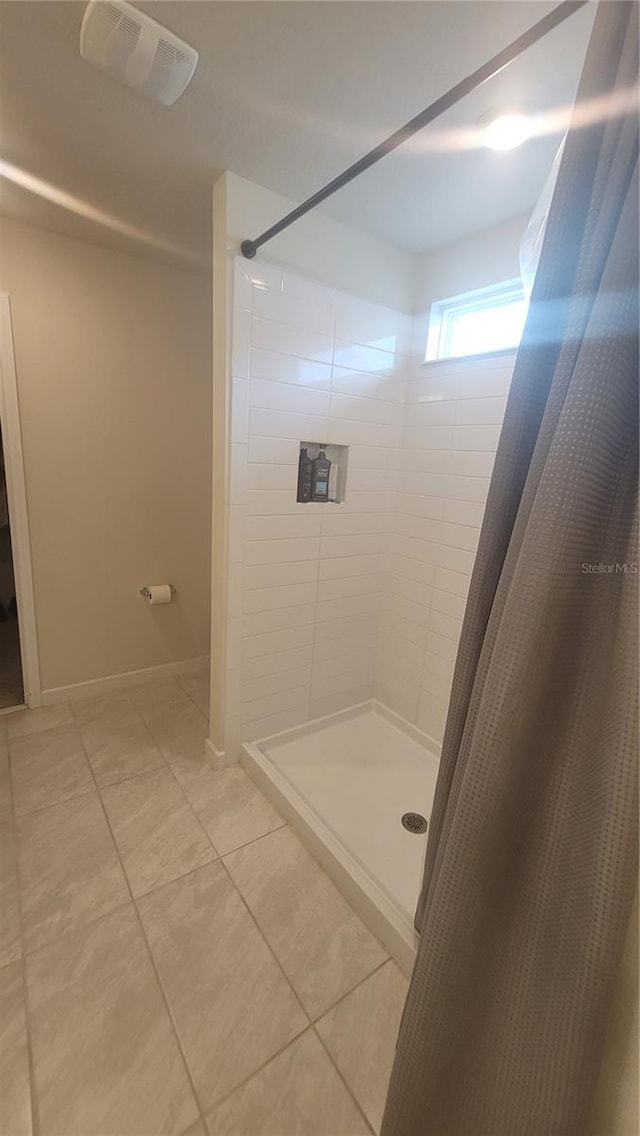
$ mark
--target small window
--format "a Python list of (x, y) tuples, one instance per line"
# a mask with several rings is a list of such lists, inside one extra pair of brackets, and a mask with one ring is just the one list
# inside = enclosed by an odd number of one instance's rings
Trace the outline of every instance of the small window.
[(514, 280), (433, 303), (431, 309), (426, 360), (430, 361), (447, 358), (488, 353), (517, 347), (521, 338), (526, 318), (528, 304), (520, 280)]

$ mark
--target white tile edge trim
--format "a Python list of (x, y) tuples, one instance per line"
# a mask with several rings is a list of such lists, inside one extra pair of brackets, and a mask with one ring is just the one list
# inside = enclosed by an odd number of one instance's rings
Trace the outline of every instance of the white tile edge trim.
[(44, 706), (75, 699), (93, 696), (108, 692), (113, 689), (125, 685), (144, 682), (167, 675), (184, 674), (196, 670), (208, 662), (209, 656), (208, 655), (162, 664), (147, 668), (110, 675), (74, 684), (46, 689), (42, 691), (42, 702)]
[(226, 751), (217, 748), (211, 738), (208, 737), (205, 741), (205, 749), (210, 756), (212, 764), (218, 769), (223, 769), (227, 767), (226, 755)]

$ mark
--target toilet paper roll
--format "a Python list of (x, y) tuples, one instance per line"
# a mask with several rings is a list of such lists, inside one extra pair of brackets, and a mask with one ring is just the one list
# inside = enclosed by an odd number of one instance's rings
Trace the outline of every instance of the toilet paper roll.
[(161, 584), (159, 585), (150, 585), (149, 588), (148, 602), (150, 605), (167, 604), (172, 601), (172, 592), (170, 584)]

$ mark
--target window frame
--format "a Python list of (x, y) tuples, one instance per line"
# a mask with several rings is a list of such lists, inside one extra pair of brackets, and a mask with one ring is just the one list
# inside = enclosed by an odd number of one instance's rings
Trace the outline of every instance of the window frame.
[(518, 349), (519, 343), (482, 350), (472, 349), (463, 355), (452, 355), (449, 349), (456, 316), (491, 310), (514, 303), (519, 300), (526, 302), (527, 298), (521, 279), (517, 277), (493, 285), (433, 302), (430, 309), (427, 344), (425, 362), (429, 363), (443, 360), (490, 354), (502, 351), (513, 351)]

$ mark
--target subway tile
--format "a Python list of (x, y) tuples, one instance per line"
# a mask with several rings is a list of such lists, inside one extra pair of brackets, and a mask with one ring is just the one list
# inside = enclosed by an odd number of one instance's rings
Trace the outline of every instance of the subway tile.
[(443, 514), (443, 503), (440, 497), (408, 492), (399, 492), (396, 504), (397, 512), (411, 516), (434, 520), (439, 520)]
[(331, 600), (349, 596), (360, 596), (369, 593), (377, 593), (381, 591), (381, 579), (380, 575), (370, 574), (372, 575), (354, 576), (342, 578), (320, 580), (317, 587), (317, 598), (319, 602), (327, 600)]
[(407, 619), (393, 611), (386, 610), (381, 613), (380, 624), (382, 632), (396, 635), (420, 646), (424, 646), (427, 640), (427, 628), (426, 623), (419, 624)]
[(297, 468), (299, 450), (297, 442), (292, 439), (255, 436), (250, 436), (248, 440), (247, 451), (249, 463), (258, 463), (262, 465), (276, 464), (284, 466), (291, 465)]
[(432, 592), (431, 585), (423, 583), (421, 579), (408, 579), (403, 576), (388, 573), (385, 578), (384, 590), (389, 594), (393, 594), (428, 608), (431, 602)]
[(408, 415), (409, 427), (440, 427), (453, 426), (456, 420), (456, 413), (457, 403), (452, 400), (434, 401), (411, 403)]
[(291, 670), (279, 671), (244, 681), (242, 685), (242, 694), (243, 704), (262, 698), (267, 698), (272, 695), (298, 688), (309, 684), (311, 680), (311, 658), (308, 666), (299, 666)]
[(482, 524), (485, 508), (484, 501), (446, 500), (443, 505), (442, 519), (446, 522), (461, 525), (471, 526), (479, 530)]
[(312, 700), (309, 705), (309, 721), (326, 716), (371, 700), (375, 695), (375, 683), (368, 680), (365, 685), (358, 687), (351, 687), (328, 696)]
[(380, 636), (380, 655), (382, 663), (387, 659), (391, 659), (391, 669), (401, 675), (416, 683), (422, 668), (424, 655), (424, 646), (411, 642), (402, 636), (383, 630)]
[(364, 513), (386, 512), (386, 491), (377, 492), (356, 490), (350, 484), (350, 478), (348, 478), (349, 490), (345, 499), (336, 506), (333, 502), (331, 508), (327, 508), (326, 512), (328, 516), (337, 515)]
[(364, 634), (368, 634), (377, 630), (379, 626), (379, 619), (377, 613), (367, 613), (335, 620), (330, 620), (317, 624), (315, 638), (317, 652), (319, 645), (333, 639), (343, 639)]
[(367, 661), (358, 665), (353, 669), (321, 678), (314, 678), (311, 687), (311, 700), (315, 701), (326, 698), (344, 691), (360, 690), (365, 684), (375, 682), (376, 660), (370, 656)]
[(461, 620), (464, 614), (466, 603), (465, 598), (439, 589), (434, 589), (432, 595), (431, 606), (434, 611), (438, 611)]
[(328, 418), (284, 411), (251, 408), (249, 414), (249, 428), (250, 434), (286, 438), (308, 440), (329, 441), (330, 424)]
[(447, 701), (439, 698), (427, 691), (422, 691), (420, 696), (417, 719), (417, 723), (420, 729), (438, 741), (442, 740), (447, 715), (448, 705)]
[(436, 541), (429, 541), (397, 533), (392, 535), (392, 547), (399, 555), (427, 564), (437, 564), (439, 555), (441, 550)]
[(248, 636), (256, 636), (311, 624), (315, 621), (315, 603), (311, 603), (283, 609), (277, 609), (257, 612), (243, 616), (243, 635)]
[(280, 631), (244, 637), (242, 643), (243, 660), (251, 659), (261, 656), (267, 655), (271, 656), (277, 653), (306, 646), (313, 642), (314, 632), (313, 625), (308, 624)]
[(267, 676), (296, 669), (304, 669), (311, 664), (313, 657), (313, 647), (311, 643), (305, 646), (285, 650), (275, 651), (266, 656), (262, 655), (245, 659), (242, 665), (242, 678), (246, 681), (263, 678)]
[(461, 628), (461, 620), (455, 617), (434, 609), (429, 612), (429, 630), (451, 639), (456, 643), (458, 642)]
[(464, 549), (460, 549), (450, 546), (440, 545), (437, 549), (436, 559), (438, 567), (448, 568), (454, 571), (464, 573), (470, 574), (473, 568), (475, 557), (475, 553)]
[(387, 426), (389, 425), (400, 426), (403, 420), (403, 404), (362, 397), (358, 397), (332, 392), (331, 396), (330, 411), (332, 418), (376, 423)]
[(318, 282), (308, 278), (302, 274), (285, 269), (283, 272), (282, 291), (299, 300), (311, 304), (330, 305), (333, 309), (335, 306), (335, 293), (333, 287)]
[(328, 443), (335, 444), (364, 447), (395, 447), (401, 445), (402, 428), (391, 424), (382, 424), (366, 421), (338, 419), (331, 418), (329, 425)]
[(309, 502), (302, 506), (296, 499), (296, 490), (297, 476), (293, 470), (288, 470), (288, 489), (252, 489), (247, 491), (246, 496), (247, 516), (310, 515), (320, 514), (324, 510), (324, 505), (320, 503)]
[(376, 696), (381, 703), (410, 722), (416, 721), (420, 693), (420, 689), (418, 685), (408, 683), (404, 680), (398, 681), (394, 675), (383, 674), (376, 683)]
[(427, 649), (424, 653), (422, 675), (431, 674), (446, 681), (451, 685), (454, 673), (455, 661), (446, 659), (438, 655)]
[(383, 612), (393, 614), (406, 621), (414, 624), (418, 627), (423, 628), (427, 626), (429, 618), (429, 608), (420, 603), (389, 591), (381, 595), (380, 607)]
[(454, 427), (451, 446), (453, 450), (472, 451), (486, 451), (495, 452), (499, 439), (501, 427), (497, 425), (483, 426), (459, 425)]
[(291, 465), (249, 463), (247, 467), (247, 501), (251, 491), (286, 491), (290, 499), (294, 496), (297, 485), (297, 466)]
[(360, 633), (349, 631), (330, 639), (316, 643), (314, 649), (314, 666), (328, 660), (334, 660), (346, 655), (356, 654), (360, 652), (366, 652), (371, 653), (377, 651), (379, 638), (377, 628), (369, 631)]
[(329, 391), (331, 386), (331, 368), (330, 364), (262, 350), (252, 347), (250, 362), (250, 370), (252, 379), (261, 379), (276, 383), (282, 383)]
[(369, 574), (378, 574), (382, 568), (382, 556), (379, 552), (372, 555), (337, 557), (321, 560), (319, 567), (319, 580), (344, 578), (355, 576), (363, 576)]
[(467, 450), (456, 447), (450, 452), (445, 455), (445, 467), (441, 472), (462, 476), (469, 476), (487, 479), (491, 476), (495, 460), (495, 446), (486, 451), (474, 450)]
[(286, 285), (282, 292), (256, 290), (253, 299), (253, 315), (262, 319), (269, 320), (333, 337), (335, 318), (332, 304), (327, 301), (314, 301), (309, 297), (303, 297), (296, 294), (296, 290), (287, 290)]
[(434, 631), (429, 631), (426, 640), (426, 650), (438, 656), (449, 662), (454, 663), (457, 651), (457, 642)]
[(385, 533), (387, 529), (387, 516), (383, 513), (376, 513), (366, 512), (362, 514), (343, 513), (336, 511), (326, 511), (322, 520), (322, 538), (333, 536), (353, 536), (361, 534), (372, 534)]
[(440, 529), (440, 540), (445, 544), (454, 548), (466, 549), (475, 553), (478, 544), (479, 534), (479, 529), (476, 527), (471, 527), (467, 525), (442, 522)]
[(333, 620), (355, 615), (378, 611), (380, 596), (376, 593), (365, 593), (364, 595), (319, 601), (316, 605), (316, 619), (317, 623)]
[(351, 536), (322, 536), (320, 544), (320, 554), (322, 558), (340, 557), (340, 558), (378, 555), (384, 548), (384, 534), (360, 534)]
[(391, 375), (382, 375), (351, 370), (343, 367), (334, 366), (331, 373), (331, 389), (333, 393), (381, 400), (401, 404), (403, 393), (403, 383), (395, 376), (395, 372)]
[(448, 704), (451, 691), (451, 679), (447, 677), (437, 675), (431, 671), (424, 670), (422, 674), (422, 679), (421, 686), (422, 692), (426, 692)]
[(325, 416), (329, 415), (330, 397), (329, 391), (320, 390), (278, 382), (252, 379), (250, 386), (250, 403), (251, 407), (317, 416)]
[[(370, 650), (366, 651), (344, 654), (331, 658), (314, 660), (312, 679), (314, 685), (318, 681), (347, 674), (357, 674), (370, 676), (371, 669), (375, 667), (376, 661)], [(312, 687), (312, 697), (314, 696)]]
[(441, 539), (441, 522), (427, 518), (415, 516), (407, 516), (399, 512), (392, 520), (394, 534), (399, 534), (411, 537), (417, 540), (435, 543)]
[(244, 588), (249, 590), (305, 583), (316, 580), (318, 570), (317, 561), (311, 560), (279, 564), (244, 566), (242, 579)]
[(256, 720), (242, 722), (240, 730), (241, 741), (254, 741), (272, 736), (281, 732), (303, 724), (309, 721), (309, 702)]
[[(320, 553), (320, 540), (316, 538), (299, 538), (286, 540), (269, 540), (247, 541), (245, 551), (245, 560), (248, 565), (283, 563), (295, 561), (316, 560)], [(370, 538), (358, 538), (364, 540)]]
[(331, 362), (333, 353), (333, 339), (330, 335), (298, 328), (264, 319), (258, 319), (254, 317), (252, 321), (251, 338), (252, 347), (322, 362)]
[(512, 367), (488, 370), (478, 374), (459, 374), (456, 382), (457, 398), (461, 400), (485, 397), (506, 397), (509, 391), (512, 375)]
[(466, 600), (468, 592), (470, 580), (470, 574), (467, 572), (462, 572), (438, 567), (436, 571), (434, 583), (436, 587), (445, 592), (461, 597)]
[(395, 346), (392, 342), (386, 341), (391, 350), (336, 339), (333, 356), (333, 361), (336, 366), (366, 372), (389, 373), (394, 369), (395, 358), (394, 354)]
[(406, 444), (408, 448), (428, 450), (451, 450), (455, 427), (446, 425), (420, 426), (410, 427), (405, 434)]
[(411, 580), (423, 585), (430, 585), (434, 582), (437, 569), (434, 565), (423, 560), (418, 560), (407, 557), (399, 553), (393, 552), (388, 556), (388, 570), (406, 580)]
[(242, 262), (255, 290), (261, 290), (268, 289), (276, 291), (281, 291), (283, 287), (283, 275), (281, 270), (270, 264), (263, 261), (259, 262), (254, 261), (248, 266), (244, 260)]
[(266, 716), (297, 708), (309, 702), (309, 683), (301, 686), (271, 694), (264, 697), (243, 702), (242, 709), (242, 722), (257, 720)]
[(456, 425), (502, 425), (506, 403), (506, 398), (489, 398), (461, 399), (456, 404)]
[(234, 308), (239, 308), (250, 312), (252, 307), (253, 285), (251, 279), (238, 259), (234, 263), (233, 277), (234, 275)]
[(246, 533), (247, 541), (272, 541), (319, 537), (321, 530), (321, 517), (318, 513), (309, 515), (301, 509), (298, 513), (291, 515), (251, 516), (246, 518)]
[[(360, 444), (351, 440), (349, 452), (349, 479), (353, 477), (354, 471), (384, 471), (387, 482), (383, 488), (388, 488), (389, 471), (393, 468), (390, 463), (392, 449), (386, 442), (382, 445)], [(352, 488), (361, 488), (354, 484)]]
[(317, 587), (316, 581), (307, 583), (289, 584), (281, 586), (251, 589), (246, 591), (244, 598), (244, 613), (246, 614), (315, 603)]

